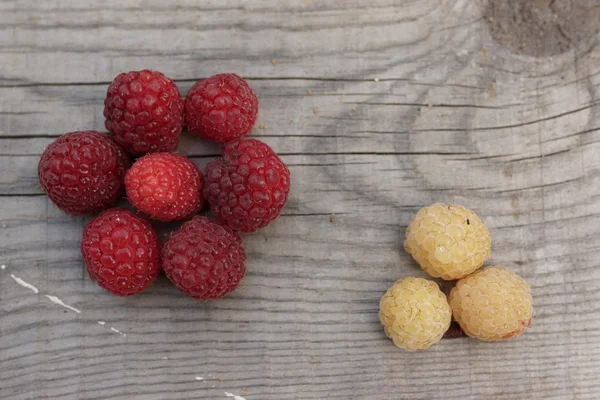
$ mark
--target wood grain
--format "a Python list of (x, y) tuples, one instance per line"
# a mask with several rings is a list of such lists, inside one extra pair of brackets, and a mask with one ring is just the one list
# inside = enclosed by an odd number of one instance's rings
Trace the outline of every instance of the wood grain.
[[(600, 48), (594, 35), (570, 44), (569, 50), (549, 57), (533, 57), (492, 39), (487, 1), (457, 0), (281, 1), (94, 1), (84, 5), (74, 0), (10, 0), (0, 2), (0, 262), (0, 353), (0, 399), (227, 399), (226, 391), (250, 400), (313, 399), (600, 399), (600, 260)], [(221, 301), (202, 303), (184, 297), (162, 277), (146, 293), (127, 299), (111, 297), (87, 277), (78, 248), (81, 232), (89, 217), (70, 217), (57, 210), (43, 194), (36, 177), (37, 159), (47, 144), (66, 131), (103, 128), (102, 105), (107, 85), (119, 71), (155, 68), (173, 77), (184, 94), (196, 80), (218, 72), (233, 71), (246, 77), (259, 95), (261, 111), (252, 135), (270, 144), (291, 168), (293, 189), (282, 218), (257, 234), (244, 236), (249, 273), (238, 290)], [(384, 335), (377, 318), (378, 299), (396, 278), (425, 275), (401, 248), (405, 226), (418, 208), (436, 201), (459, 203), (477, 211), (491, 229), (494, 250), (488, 265), (504, 264), (531, 282), (535, 308), (533, 325), (524, 336), (502, 343), (485, 343), (463, 338), (444, 340), (423, 354), (399, 351)], [(218, 147), (184, 134), (179, 151), (203, 166), (219, 152)], [(44, 295), (56, 296), (82, 311), (80, 315), (50, 302)], [(17, 284), (10, 273), (38, 287), (39, 295)], [(177, 225), (156, 225), (164, 234)], [(540, 48), (527, 54), (555, 54)]]

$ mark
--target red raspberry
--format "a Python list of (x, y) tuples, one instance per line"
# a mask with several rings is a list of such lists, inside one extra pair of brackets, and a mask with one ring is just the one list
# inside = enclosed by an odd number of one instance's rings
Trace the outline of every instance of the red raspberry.
[(189, 132), (202, 138), (222, 143), (238, 139), (248, 134), (256, 121), (258, 110), (258, 98), (246, 81), (237, 75), (228, 73), (216, 75), (208, 78), (195, 84), (188, 93), (185, 100), (185, 121)]
[(186, 157), (173, 153), (153, 153), (145, 156), (136, 161), (126, 174), (125, 179), (126, 193), (131, 203), (139, 210), (147, 214), (154, 219), (167, 222), (174, 220), (185, 219), (194, 215), (202, 208), (203, 200), (201, 193), (203, 179), (200, 171), (196, 165)]
[(123, 178), (130, 163), (124, 151), (107, 136), (94, 131), (69, 132), (48, 145), (41, 157), (38, 166), (38, 175), (41, 186), (53, 203), (66, 213), (74, 215), (92, 214), (100, 211), (116, 201), (121, 195), (123, 191)]
[(81, 248), (82, 254), (90, 277), (102, 287), (115, 295), (124, 296), (132, 295), (143, 291), (156, 279), (160, 272), (161, 256), (160, 258), (161, 245), (156, 233), (148, 222), (125, 209), (115, 208), (106, 211), (88, 223), (83, 233)]
[(229, 228), (212, 221), (202, 216), (197, 216), (183, 224), (181, 228), (172, 234), (165, 244), (162, 254), (163, 258), (163, 267), (167, 276), (181, 291), (199, 300), (213, 300), (224, 296), (233, 291), (239, 284), (246, 272), (246, 256), (240, 236)]
[(104, 115), (106, 119), (105, 126), (116, 142), (124, 147), (126, 151), (134, 155), (139, 155), (150, 152), (169, 152), (177, 149), (183, 121), (183, 101), (176, 85), (162, 73), (148, 70), (123, 73), (117, 76), (109, 87), (105, 101)]
[(233, 229), (244, 232), (254, 232), (258, 229), (266, 226), (278, 217), (287, 201), (290, 185), (290, 173), (287, 167), (272, 149), (264, 143), (255, 139), (242, 139), (235, 142), (231, 142), (225, 145), (222, 150), (223, 157), (209, 163), (206, 168), (206, 182), (203, 189), (204, 196), (210, 204), (212, 213), (220, 220)]

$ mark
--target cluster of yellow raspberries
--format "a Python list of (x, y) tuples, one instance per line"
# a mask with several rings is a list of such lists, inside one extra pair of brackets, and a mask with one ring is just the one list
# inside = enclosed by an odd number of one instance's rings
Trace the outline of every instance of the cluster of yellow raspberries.
[(530, 288), (524, 279), (505, 267), (495, 266), (479, 269), (489, 257), (491, 250), (491, 238), (487, 227), (474, 212), (461, 206), (436, 203), (419, 211), (412, 219), (406, 231), (405, 249), (423, 269), (432, 277), (458, 281), (447, 298), (436, 282), (421, 278), (406, 278), (398, 281), (385, 293), (380, 302), (379, 316), (386, 333), (398, 347), (408, 350), (426, 349), (440, 340), (449, 327), (453, 317), (468, 336), (487, 341), (495, 341), (517, 336), (530, 325), (532, 314), (532, 300)]

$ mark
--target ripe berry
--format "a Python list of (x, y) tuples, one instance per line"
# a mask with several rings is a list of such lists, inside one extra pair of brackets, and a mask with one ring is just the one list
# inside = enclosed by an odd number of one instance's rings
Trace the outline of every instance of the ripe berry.
[(150, 152), (167, 152), (174, 151), (178, 147), (183, 121), (183, 101), (180, 93), (174, 82), (159, 72), (147, 70), (124, 73), (117, 76), (108, 88), (104, 107), (105, 126), (117, 143), (124, 147), (126, 151), (134, 155), (139, 155)]
[(107, 136), (94, 131), (69, 132), (48, 145), (41, 157), (38, 166), (38, 175), (41, 186), (53, 203), (67, 214), (78, 215), (97, 213), (118, 200), (123, 191), (123, 178), (130, 163), (122, 149)]
[(147, 214), (153, 219), (165, 222), (189, 218), (195, 214), (202, 208), (203, 202), (201, 192), (203, 177), (197, 166), (186, 157), (173, 153), (151, 153), (137, 160), (126, 174), (125, 179), (126, 193), (131, 203), (139, 210)]
[(90, 277), (102, 287), (115, 295), (127, 296), (139, 293), (146, 289), (157, 277), (160, 271), (160, 242), (156, 233), (148, 222), (125, 209), (115, 208), (106, 211), (88, 223), (84, 231), (81, 247), (82, 254)]
[(229, 228), (202, 216), (197, 216), (183, 224), (181, 228), (170, 236), (163, 249), (163, 267), (168, 277), (181, 291), (199, 300), (212, 300), (225, 296), (236, 288), (244, 276), (246, 271), (245, 261), (246, 256), (240, 236)]
[(491, 249), (491, 239), (488, 229), (475, 213), (461, 206), (436, 203), (431, 206), (422, 208), (411, 220), (406, 232), (405, 250), (410, 253), (425, 272), (434, 277), (449, 280), (459, 279), (471, 273), (483, 265), (484, 261), (489, 257)]
[(213, 76), (197, 83), (190, 89), (185, 100), (185, 122), (189, 132), (202, 138), (222, 143), (238, 139), (248, 134), (256, 121), (258, 110), (258, 98), (245, 80), (234, 74), (228, 73)]
[(242, 139), (235, 142), (230, 142), (223, 147), (222, 152), (223, 157), (209, 163), (206, 168), (206, 180), (203, 190), (204, 196), (210, 204), (212, 213), (221, 221), (236, 231), (253, 232), (266, 226), (278, 217), (286, 203), (290, 187), (290, 173), (287, 167), (270, 147), (256, 139)]
[(379, 314), (380, 320), (384, 327), (386, 335), (391, 338), (396, 346), (408, 350), (426, 349), (439, 341), (450, 326), (452, 313), (446, 297), (441, 291), (437, 283), (421, 278), (406, 278), (396, 282), (385, 294), (380, 301), (380, 310)]
[(505, 339), (519, 335), (530, 325), (532, 314), (532, 299), (529, 285), (519, 276), (505, 267), (497, 266), (482, 269), (458, 281), (455, 288), (450, 292), (449, 300), (455, 319), (466, 334), (472, 337), (487, 341), (495, 341)]

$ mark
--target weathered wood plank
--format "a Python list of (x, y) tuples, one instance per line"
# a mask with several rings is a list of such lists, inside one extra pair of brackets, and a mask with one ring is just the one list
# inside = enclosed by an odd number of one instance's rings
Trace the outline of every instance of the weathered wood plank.
[[(391, 1), (382, 1), (378, 4), (364, 4), (354, 1), (327, 3), (297, 0), (281, 5), (272, 1), (246, 2), (237, 1), (211, 2), (201, 5), (193, 1), (166, 3), (156, 0), (144, 2), (94, 1), (90, 9), (73, 0), (40, 7), (33, 1), (8, 4), (2, 14), (1, 44), (8, 57), (0, 72), (7, 86), (35, 83), (72, 83), (112, 81), (114, 71), (144, 68), (150, 65), (159, 70), (173, 71), (173, 78), (187, 79), (210, 75), (227, 70), (235, 70), (247, 76), (324, 77), (347, 78), (380, 72), (405, 60), (423, 60), (423, 56), (449, 39), (458, 43), (469, 39), (469, 31), (481, 17), (481, 10), (464, 2), (406, 2), (396, 5)], [(29, 67), (26, 72), (21, 69), (25, 63)], [(48, 69), (47, 65), (60, 66)]]
[[(250, 400), (347, 398), (358, 399), (598, 399), (600, 388), (596, 378), (600, 370), (600, 267), (597, 254), (600, 248), (600, 48), (595, 35), (574, 35), (569, 49), (526, 48), (506, 41), (521, 39), (515, 32), (504, 32), (500, 43), (492, 37), (507, 27), (495, 1), (289, 1), (220, 2), (111, 0), (100, 2), (12, 0), (0, 2), (0, 263), (0, 399), (188, 399), (226, 399), (226, 391)], [(244, 236), (249, 272), (239, 289), (221, 301), (204, 303), (185, 298), (163, 277), (144, 294), (126, 300), (110, 296), (88, 279), (79, 252), (80, 235), (89, 217), (67, 217), (49, 202), (36, 181), (37, 157), (55, 137), (70, 130), (103, 129), (102, 104), (107, 83), (121, 71), (149, 67), (166, 72), (185, 93), (197, 79), (227, 70), (245, 75), (260, 96), (261, 111), (253, 136), (270, 143), (292, 170), (293, 191), (282, 218), (257, 234)], [(479, 212), (491, 230), (494, 251), (488, 264), (504, 264), (525, 277), (532, 285), (535, 309), (533, 328), (516, 340), (492, 344), (463, 339), (445, 340), (422, 354), (396, 350), (382, 332), (377, 317), (378, 299), (398, 277), (425, 275), (401, 248), (405, 226), (419, 207), (437, 201), (461, 203)], [(217, 147), (184, 134), (180, 150), (202, 167), (220, 151)], [(574, 16), (583, 14), (589, 2), (569, 1)], [(52, 303), (45, 295), (56, 296), (81, 314)], [(37, 287), (39, 294), (18, 284), (11, 274)], [(568, 35), (574, 23), (557, 14)], [(163, 235), (178, 224), (155, 224)], [(540, 0), (535, 7), (559, 7)]]

